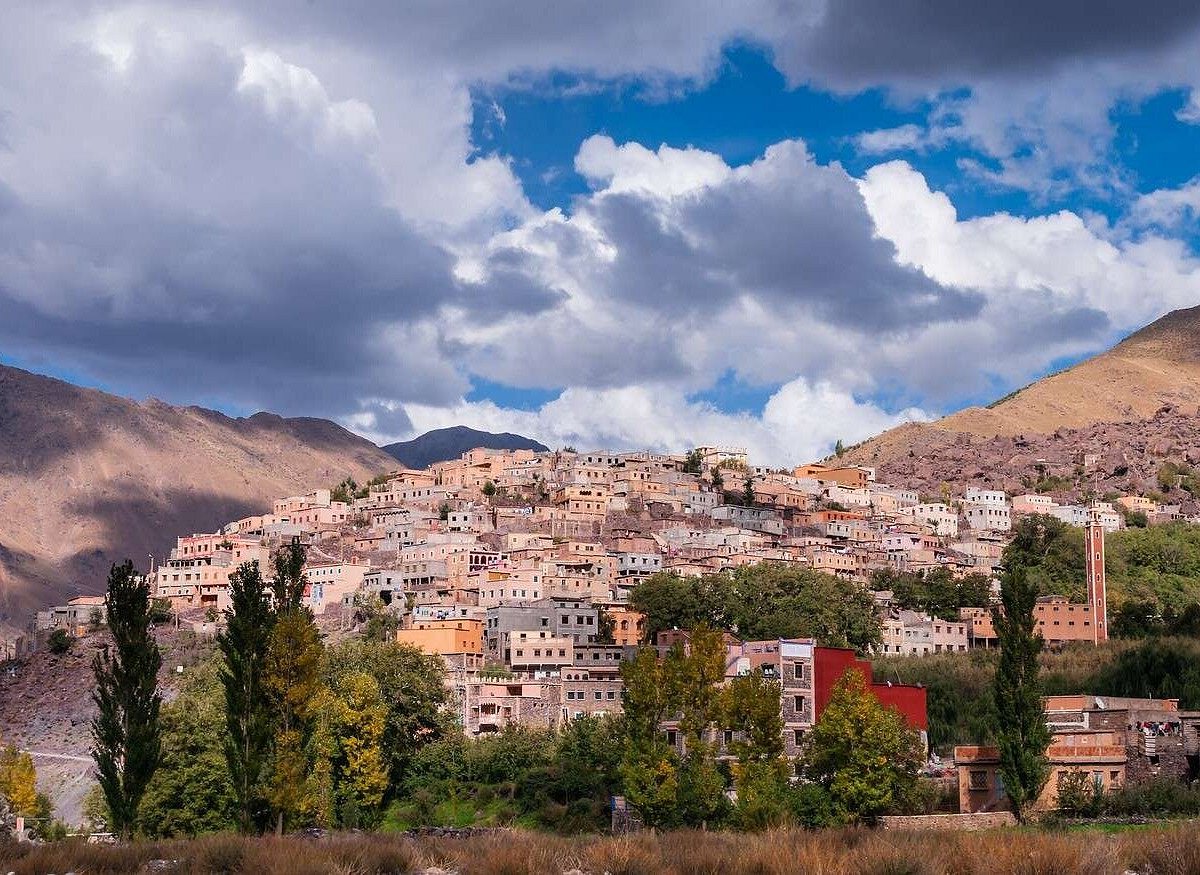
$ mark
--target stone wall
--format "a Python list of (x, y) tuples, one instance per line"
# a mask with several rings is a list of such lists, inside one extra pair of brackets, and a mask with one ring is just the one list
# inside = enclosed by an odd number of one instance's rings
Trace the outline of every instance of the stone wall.
[(934, 831), (975, 831), (1016, 825), (1016, 819), (1010, 811), (986, 812), (963, 814), (941, 814), (906, 816), (891, 816), (881, 817), (879, 821), (880, 828), (891, 830)]

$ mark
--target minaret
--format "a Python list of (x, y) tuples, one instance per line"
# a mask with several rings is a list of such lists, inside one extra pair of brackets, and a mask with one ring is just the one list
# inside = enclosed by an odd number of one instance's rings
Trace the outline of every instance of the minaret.
[(1085, 526), (1085, 565), (1086, 571), (1088, 603), (1091, 609), (1094, 644), (1108, 640), (1105, 564), (1105, 531), (1094, 511)]

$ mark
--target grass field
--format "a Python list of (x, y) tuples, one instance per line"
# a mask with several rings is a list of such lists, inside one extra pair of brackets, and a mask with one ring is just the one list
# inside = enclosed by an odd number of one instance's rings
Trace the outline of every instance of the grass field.
[(189, 841), (104, 846), (69, 841), (39, 847), (0, 845), (0, 872), (34, 875), (71, 872), (104, 875), (145, 872), (263, 875), (384, 875), (388, 873), (421, 873), (433, 869), (467, 875), (554, 875), (574, 871), (597, 875), (776, 875), (801, 872), (831, 875), (992, 875), (1120, 875), (1129, 871), (1151, 875), (1189, 875), (1200, 872), (1200, 824), (1191, 823), (1115, 833), (1016, 829), (950, 834), (889, 832), (854, 829), (815, 832), (785, 831), (750, 834), (689, 831), (619, 837), (562, 837), (518, 831), (463, 838), (341, 834), (319, 839), (215, 836)]

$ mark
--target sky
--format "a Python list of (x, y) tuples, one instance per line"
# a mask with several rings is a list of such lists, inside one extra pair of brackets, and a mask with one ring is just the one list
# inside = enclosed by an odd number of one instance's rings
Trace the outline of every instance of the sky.
[(796, 465), (895, 425), (987, 401), (1100, 350), (1170, 310), (1200, 304), (1200, 4), (1162, 0), (1140, 4), (959, 0), (689, 0), (578, 2), (169, 2), (13, 2), (0, 29), (0, 361), (138, 398), (149, 396), (246, 415), (259, 410), (329, 417), (379, 443), (454, 424), (527, 434), (552, 446), (677, 451), (703, 444), (743, 446), (762, 464)]

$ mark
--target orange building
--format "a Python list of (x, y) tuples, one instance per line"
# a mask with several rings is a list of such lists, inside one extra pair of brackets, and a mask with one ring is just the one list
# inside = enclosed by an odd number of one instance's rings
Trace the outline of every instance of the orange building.
[[(1093, 613), (1090, 604), (1072, 604), (1064, 596), (1051, 595), (1039, 597), (1034, 609), (1034, 616), (1037, 630), (1048, 644), (1053, 644), (1082, 641), (1094, 643), (1096, 639), (1093, 623)], [(970, 635), (973, 646), (991, 647), (998, 643), (990, 611), (986, 608), (963, 608), (960, 612), (961, 619), (971, 622)]]
[(865, 488), (874, 477), (874, 470), (853, 466), (827, 466), (817, 463), (803, 465), (794, 469), (793, 476), (799, 479), (814, 479), (824, 482), (832, 482), (848, 488)]
[(483, 620), (461, 619), (430, 620), (416, 623), (411, 627), (397, 631), (396, 642), (416, 647), (426, 654), (436, 655), (457, 654), (483, 655)]

